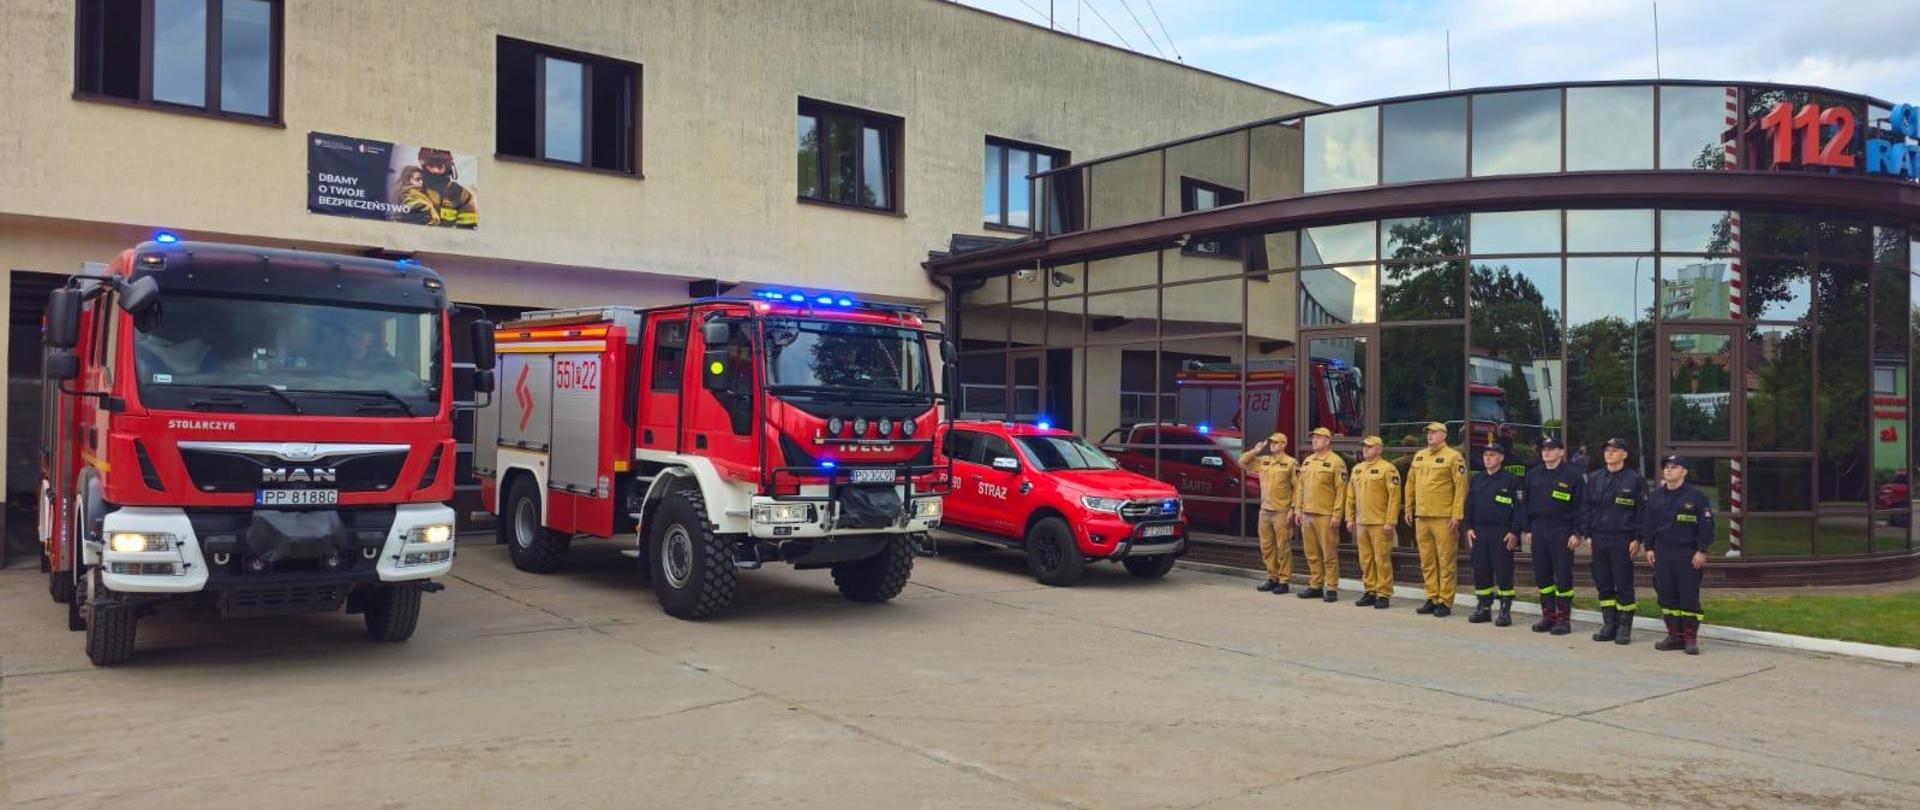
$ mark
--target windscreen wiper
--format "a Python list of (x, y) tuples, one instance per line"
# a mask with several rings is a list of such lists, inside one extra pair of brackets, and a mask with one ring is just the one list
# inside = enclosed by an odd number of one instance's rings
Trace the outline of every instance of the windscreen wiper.
[(287, 394), (286, 390), (269, 385), (261, 384), (205, 384), (193, 386), (201, 388), (238, 391), (267, 394), (279, 400), (287, 406), (290, 412), (296, 415), (300, 415), (302, 410), (296, 401)]
[(409, 417), (413, 417), (417, 414), (406, 400), (390, 391), (383, 389), (288, 389), (304, 394), (323, 395), (334, 395), (360, 397), (375, 397), (385, 399), (390, 403), (396, 405)]

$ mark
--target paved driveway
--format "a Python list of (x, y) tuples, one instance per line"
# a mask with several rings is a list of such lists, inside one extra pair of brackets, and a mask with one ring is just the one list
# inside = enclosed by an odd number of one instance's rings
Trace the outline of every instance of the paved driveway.
[(420, 634), (404, 646), (363, 642), (358, 618), (332, 615), (220, 623), (175, 612), (145, 620), (134, 664), (95, 670), (31, 567), (0, 573), (0, 796), (19, 807), (604, 807), (1517, 807), (1914, 807), (1920, 781), (1920, 670), (1709, 642), (1702, 657), (1654, 653), (1645, 634), (1630, 649), (1532, 633), (1415, 616), (1410, 603), (1386, 612), (1257, 594), (1251, 581), (1185, 570), (1151, 583), (1101, 565), (1076, 589), (1036, 586), (1017, 557), (951, 544), (949, 556), (920, 561), (907, 594), (889, 606), (853, 605), (838, 598), (826, 573), (771, 569), (742, 574), (741, 603), (723, 620), (692, 624), (665, 617), (627, 562), (602, 543), (579, 546), (566, 573), (538, 576), (514, 571), (499, 546), (465, 544), (447, 592), (430, 596)]

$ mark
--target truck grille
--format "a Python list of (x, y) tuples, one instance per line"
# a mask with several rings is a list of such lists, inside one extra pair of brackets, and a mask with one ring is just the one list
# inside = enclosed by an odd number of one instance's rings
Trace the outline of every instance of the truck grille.
[(327, 457), (311, 462), (292, 462), (267, 454), (254, 454), (182, 447), (180, 453), (189, 477), (196, 488), (203, 492), (231, 493), (256, 491), (264, 486), (288, 486), (280, 483), (267, 484), (264, 473), (269, 470), (298, 470), (310, 478), (317, 469), (331, 470), (334, 480), (330, 482), (318, 481), (308, 484), (315, 488), (331, 488), (343, 492), (367, 492), (386, 491), (394, 486), (407, 457), (406, 449), (360, 455)]
[(275, 615), (306, 612), (323, 612), (335, 610), (343, 604), (352, 589), (352, 583), (270, 585), (232, 588), (220, 592), (216, 607), (222, 618)]
[(1137, 523), (1152, 520), (1162, 520), (1176, 518), (1179, 513), (1179, 504), (1177, 500), (1168, 499), (1164, 500), (1143, 500), (1129, 501), (1121, 507), (1120, 514), (1123, 520), (1129, 523)]

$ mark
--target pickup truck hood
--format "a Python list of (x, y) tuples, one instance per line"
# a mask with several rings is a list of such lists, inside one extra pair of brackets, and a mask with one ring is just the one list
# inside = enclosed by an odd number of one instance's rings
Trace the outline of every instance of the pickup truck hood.
[(1177, 490), (1171, 485), (1127, 470), (1116, 469), (1112, 470), (1066, 470), (1046, 473), (1061, 483), (1081, 491), (1086, 495), (1132, 499), (1170, 499), (1178, 496)]

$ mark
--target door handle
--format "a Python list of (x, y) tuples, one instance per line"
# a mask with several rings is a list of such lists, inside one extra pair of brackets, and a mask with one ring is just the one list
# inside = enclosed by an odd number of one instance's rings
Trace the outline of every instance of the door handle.
[(650, 443), (654, 442), (654, 435), (652, 429), (643, 429), (643, 442)]
[(707, 439), (705, 434), (695, 434), (695, 449), (707, 449)]

